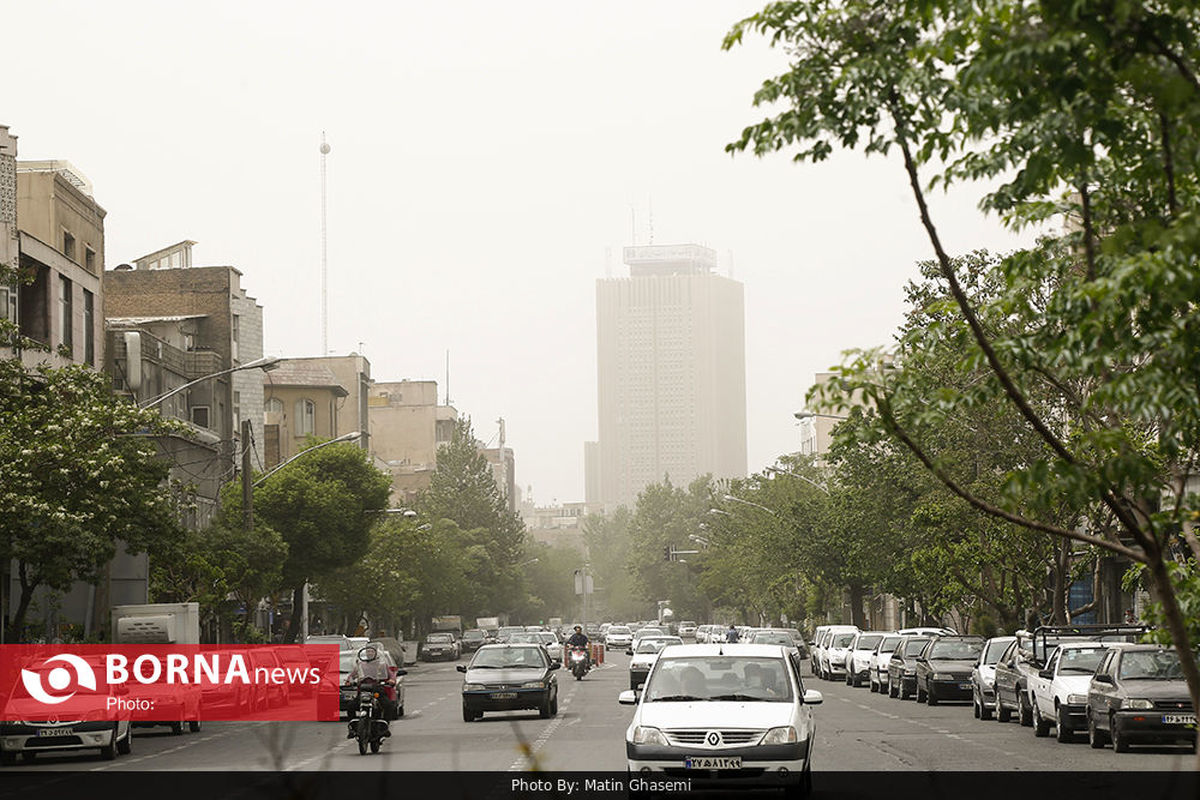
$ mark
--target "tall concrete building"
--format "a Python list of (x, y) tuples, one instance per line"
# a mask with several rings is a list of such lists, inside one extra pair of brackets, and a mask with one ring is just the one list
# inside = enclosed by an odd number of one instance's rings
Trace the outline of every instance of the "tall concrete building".
[(634, 504), (642, 488), (668, 477), (678, 486), (704, 474), (722, 478), (745, 476), (747, 464), (744, 313), (743, 284), (716, 273), (716, 253), (707, 247), (688, 245), (626, 247), (623, 255), (630, 277), (597, 280), (598, 386), (599, 431), (598, 452), (589, 452), (590, 473), (598, 467), (599, 479), (589, 474), (588, 485), (598, 485), (600, 503), (607, 509)]

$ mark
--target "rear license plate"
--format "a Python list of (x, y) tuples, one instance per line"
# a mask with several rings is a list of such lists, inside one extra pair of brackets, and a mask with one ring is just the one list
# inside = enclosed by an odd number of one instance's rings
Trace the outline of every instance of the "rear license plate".
[(37, 733), (38, 737), (52, 737), (73, 736), (74, 732), (72, 728), (58, 728), (54, 729), (39, 729)]
[(1162, 717), (1163, 724), (1180, 724), (1195, 725), (1197, 720), (1195, 714), (1167, 714)]
[(741, 757), (703, 757), (691, 756), (684, 759), (684, 767), (688, 769), (740, 769), (742, 765), (742, 761)]
[(501, 700), (508, 699), (515, 699), (518, 695), (514, 692), (494, 692), (489, 696), (493, 699)]

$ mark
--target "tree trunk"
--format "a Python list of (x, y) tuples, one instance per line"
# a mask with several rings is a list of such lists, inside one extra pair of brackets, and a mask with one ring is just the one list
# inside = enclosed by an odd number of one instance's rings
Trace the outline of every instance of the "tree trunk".
[(289, 644), (294, 644), (301, 630), (301, 615), (306, 611), (303, 607), (303, 599), (304, 583), (293, 588), (292, 612), (287, 629), (284, 636), (284, 643)]
[(851, 617), (851, 624), (861, 629), (867, 629), (867, 624), (863, 610), (863, 602), (865, 590), (861, 585), (851, 584), (848, 586)]
[[(1163, 609), (1166, 625), (1174, 643), (1188, 687), (1194, 709), (1200, 709), (1200, 672), (1188, 633), (1187, 627), (1161, 553), (1154, 554), (1149, 565), (1150, 579)], [(1195, 769), (1200, 773), (1200, 747), (1197, 748)]]
[(12, 641), (22, 641), (24, 637), (25, 621), (27, 612), (33, 598), (33, 594), (40, 582), (36, 580), (31, 583), (27, 580), (26, 566), (22, 561), (17, 569), (21, 587), (21, 594), (13, 614), (11, 630), (13, 634)]

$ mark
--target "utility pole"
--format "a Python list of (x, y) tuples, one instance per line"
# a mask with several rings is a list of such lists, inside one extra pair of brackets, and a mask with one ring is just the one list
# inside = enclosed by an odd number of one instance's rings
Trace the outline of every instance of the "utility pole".
[(250, 532), (253, 528), (253, 485), (251, 469), (251, 451), (252, 427), (250, 419), (243, 419), (241, 425), (241, 436), (242, 456), (241, 460), (242, 482), (243, 529)]

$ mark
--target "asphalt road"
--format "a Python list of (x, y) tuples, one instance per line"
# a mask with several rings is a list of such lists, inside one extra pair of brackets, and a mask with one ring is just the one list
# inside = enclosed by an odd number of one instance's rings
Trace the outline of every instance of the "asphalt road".
[[(521, 771), (532, 767), (552, 771), (624, 771), (624, 733), (633, 708), (617, 704), (617, 694), (627, 687), (627, 656), (614, 650), (603, 665), (578, 682), (567, 671), (559, 671), (559, 715), (543, 721), (535, 712), (498, 712), (468, 724), (461, 719), (461, 676), (452, 664), (419, 664), (406, 675), (406, 717), (393, 723), (393, 733), (378, 755), (360, 756), (341, 722), (279, 723), (262, 722), (206, 723), (200, 732), (172, 735), (167, 729), (135, 730), (132, 754), (101, 762), (94, 753), (66, 756), (39, 754), (36, 761), (4, 770), (45, 773), (50, 792), (54, 776), (63, 772), (140, 770), (403, 771)], [(808, 686), (822, 691), (825, 702), (816, 710), (818, 723), (813, 772), (834, 771), (974, 770), (1019, 771), (1191, 770), (1194, 757), (1182, 748), (1142, 748), (1120, 756), (1108, 748), (1092, 751), (1084, 741), (1068, 745), (1034, 737), (1031, 727), (973, 719), (970, 704), (921, 705), (809, 677)]]

